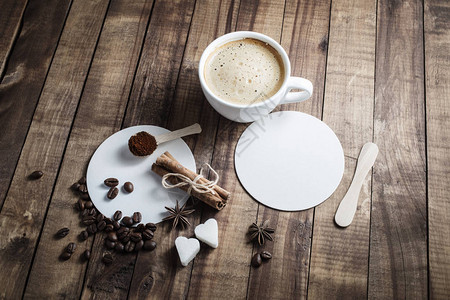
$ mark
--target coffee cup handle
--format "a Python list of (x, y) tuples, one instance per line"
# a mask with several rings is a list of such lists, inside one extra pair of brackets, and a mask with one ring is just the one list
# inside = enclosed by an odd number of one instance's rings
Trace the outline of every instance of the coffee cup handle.
[[(304, 78), (298, 77), (289, 77), (287, 81), (287, 91), (284, 97), (281, 101), (280, 104), (301, 102), (308, 99), (312, 96), (313, 88), (312, 82)], [(293, 89), (300, 89), (304, 91), (298, 92), (289, 92)]]

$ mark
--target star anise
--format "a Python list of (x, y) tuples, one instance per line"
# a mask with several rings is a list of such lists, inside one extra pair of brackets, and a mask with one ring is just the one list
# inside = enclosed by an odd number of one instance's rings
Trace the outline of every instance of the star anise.
[(248, 232), (252, 241), (257, 241), (260, 246), (264, 244), (266, 240), (274, 241), (273, 240), (273, 238), (271, 234), (275, 231), (274, 229), (268, 226), (268, 219), (261, 224), (259, 226), (256, 222), (249, 226)]
[(170, 215), (162, 219), (164, 221), (173, 219), (173, 223), (172, 230), (179, 224), (181, 224), (183, 229), (187, 226), (191, 225), (186, 216), (194, 212), (196, 210), (194, 209), (185, 210), (187, 202), (180, 208), (177, 200), (175, 208), (165, 207), (168, 211)]

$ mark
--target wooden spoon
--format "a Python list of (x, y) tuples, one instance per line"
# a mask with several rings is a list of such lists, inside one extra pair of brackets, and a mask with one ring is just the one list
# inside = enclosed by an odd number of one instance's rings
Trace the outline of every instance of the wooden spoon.
[(351, 184), (346, 194), (340, 203), (335, 215), (335, 220), (336, 224), (342, 227), (346, 227), (350, 225), (354, 217), (357, 207), (358, 200), (361, 188), (364, 182), (365, 177), (372, 167), (375, 161), (379, 151), (377, 145), (373, 143), (369, 142), (363, 146), (359, 156), (355, 173)]
[(139, 132), (134, 135), (129, 139), (128, 143), (129, 149), (134, 155), (139, 156), (146, 156), (152, 154), (156, 150), (157, 146), (163, 143), (170, 141), (186, 136), (199, 133), (202, 131), (201, 126), (197, 123), (193, 124), (193, 125), (177, 130), (156, 136), (154, 136), (145, 131)]

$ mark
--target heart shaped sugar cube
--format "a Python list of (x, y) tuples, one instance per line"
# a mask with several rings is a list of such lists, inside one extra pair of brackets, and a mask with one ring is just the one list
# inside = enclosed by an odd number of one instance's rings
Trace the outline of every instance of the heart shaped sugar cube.
[(189, 263), (189, 262), (193, 260), (200, 250), (200, 244), (198, 240), (194, 238), (189, 239), (181, 236), (176, 238), (175, 243), (176, 248), (182, 265), (186, 267)]
[(195, 229), (195, 236), (201, 241), (213, 248), (217, 248), (218, 246), (218, 225), (217, 221), (213, 218), (207, 220), (204, 224), (199, 224)]

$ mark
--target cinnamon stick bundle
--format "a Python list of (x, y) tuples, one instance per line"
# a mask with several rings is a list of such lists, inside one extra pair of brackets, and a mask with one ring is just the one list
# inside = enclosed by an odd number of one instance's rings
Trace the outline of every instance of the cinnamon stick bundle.
[[(186, 168), (179, 163), (169, 152), (164, 152), (161, 156), (157, 158), (156, 162), (152, 166), (152, 171), (161, 176), (162, 177), (169, 173), (178, 173), (183, 175), (187, 177), (192, 180), (193, 180), (199, 175), (194, 172)], [(213, 189), (215, 193), (207, 192), (209, 193), (200, 193), (192, 189), (191, 191), (191, 195), (196, 198), (213, 207), (219, 210), (223, 209), (227, 203), (228, 200), (231, 194), (227, 191), (217, 185), (213, 185)], [(172, 184), (176, 184), (182, 181), (179, 178), (172, 176), (167, 179)], [(206, 184), (209, 182), (207, 179), (202, 177), (196, 181), (202, 184)], [(179, 188), (187, 192), (189, 188), (189, 185), (184, 185)]]

